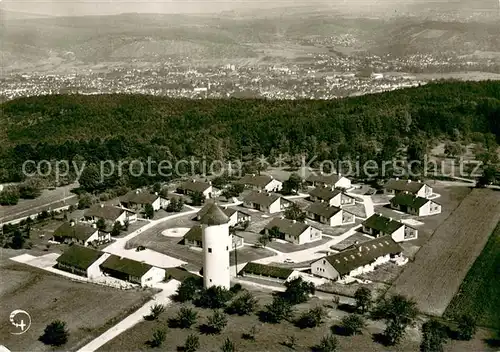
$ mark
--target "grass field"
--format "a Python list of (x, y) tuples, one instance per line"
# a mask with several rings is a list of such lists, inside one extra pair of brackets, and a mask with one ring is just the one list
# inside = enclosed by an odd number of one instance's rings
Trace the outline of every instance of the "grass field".
[(464, 313), (468, 313), (476, 317), (480, 325), (500, 329), (500, 227), (500, 222), (490, 238), (487, 244), (469, 271), (460, 288), (445, 312), (445, 316), (451, 318)]
[[(1, 287), (0, 285), (0, 315), (5, 318), (0, 321), (0, 342), (13, 351), (42, 351), (51, 349), (38, 341), (46, 325), (57, 319), (65, 321), (70, 333), (69, 342), (62, 348), (66, 350), (73, 349), (81, 346), (107, 329), (144, 304), (151, 296), (151, 291), (126, 291), (90, 284), (80, 283), (40, 270), (19, 264), (13, 264), (7, 263), (0, 268)], [(21, 335), (12, 335), (13, 328), (7, 318), (14, 309), (22, 309), (28, 312), (32, 319), (32, 324), (29, 330)]]
[(442, 315), (456, 293), (470, 268), (483, 249), (500, 218), (500, 193), (489, 189), (474, 189), (462, 202), (454, 212), (439, 226), (430, 239), (417, 253), (414, 261), (407, 264), (405, 269), (388, 292), (394, 294), (402, 294), (415, 299), (420, 310), (425, 313), (433, 315)]

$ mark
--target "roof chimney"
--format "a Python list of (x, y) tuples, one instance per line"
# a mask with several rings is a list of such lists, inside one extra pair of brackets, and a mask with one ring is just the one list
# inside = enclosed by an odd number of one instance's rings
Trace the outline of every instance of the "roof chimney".
[(252, 177), (255, 177), (256, 175), (257, 174), (252, 174)]
[(97, 226), (95, 223), (93, 224), (92, 225), (93, 228), (97, 228)]
[(195, 183), (196, 181), (196, 179), (192, 179), (192, 182)]

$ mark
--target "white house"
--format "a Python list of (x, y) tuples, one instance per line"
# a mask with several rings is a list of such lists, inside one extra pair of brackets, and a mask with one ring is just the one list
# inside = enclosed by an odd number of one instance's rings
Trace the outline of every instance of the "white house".
[(278, 231), (278, 238), (289, 242), (295, 244), (299, 244), (299, 245), (316, 241), (321, 240), (322, 236), (321, 230), (315, 228), (308, 224), (296, 221), (283, 218), (274, 218), (265, 226), (264, 230), (266, 234), (270, 234), (270, 233), (275, 227)]
[(282, 283), (290, 281), (300, 276), (300, 272), (292, 269), (250, 262), (248, 262), (239, 273), (240, 276), (261, 279)]
[(282, 188), (283, 185), (281, 181), (275, 179), (271, 176), (265, 175), (257, 175), (253, 174), (251, 175), (246, 175), (241, 178), (238, 182), (253, 190), (259, 190), (267, 192), (279, 192)]
[(322, 187), (326, 186), (332, 189), (336, 188), (339, 189), (351, 189), (351, 180), (343, 176), (339, 173), (330, 175), (316, 174), (312, 173), (306, 180), (306, 183), (315, 187)]
[(249, 208), (272, 214), (286, 210), (290, 206), (292, 205), (292, 202), (276, 194), (257, 191), (253, 191), (243, 199), (243, 206)]
[(85, 246), (92, 244), (98, 245), (112, 241), (109, 233), (100, 231), (93, 225), (84, 224), (80, 223), (76, 223), (73, 221), (64, 223), (55, 230), (53, 234), (53, 240), (62, 243), (76, 243)]
[(441, 205), (429, 199), (407, 193), (400, 193), (392, 198), (390, 202), (392, 208), (412, 215), (421, 216), (427, 216), (431, 215), (440, 214), (442, 210)]
[(377, 238), (385, 236), (390, 236), (394, 241), (399, 242), (413, 240), (418, 238), (418, 230), (414, 228), (402, 223), (386, 217), (380, 214), (374, 214), (362, 223), (363, 232), (368, 234)]
[(324, 185), (315, 188), (309, 192), (309, 197), (311, 201), (316, 202), (324, 202), (332, 206), (339, 207), (345, 205), (351, 205), (355, 204), (355, 199), (352, 197), (337, 189), (333, 189), (328, 186)]
[(428, 198), (432, 196), (434, 190), (428, 185), (419, 181), (416, 182), (411, 180), (401, 180), (397, 178), (388, 181), (384, 186), (386, 194), (393, 194), (397, 195), (403, 193), (407, 193), (424, 198)]
[(91, 207), (84, 212), (84, 217), (90, 220), (95, 223), (100, 219), (103, 219), (111, 225), (118, 221), (121, 225), (125, 225), (125, 222), (132, 223), (137, 222), (137, 214), (134, 212), (128, 209), (105, 205), (103, 204), (98, 204)]
[(381, 237), (358, 244), (350, 248), (335, 254), (318, 259), (311, 264), (311, 274), (332, 280), (343, 280), (348, 281), (348, 277), (353, 277), (360, 274), (372, 271), (378, 266), (387, 262), (394, 258), (400, 257), (403, 250), (396, 242), (389, 237)]
[(144, 207), (148, 204), (152, 206), (154, 211), (167, 208), (169, 200), (158, 195), (158, 193), (152, 193), (138, 189), (138, 190), (128, 192), (128, 193), (120, 198), (120, 203), (126, 208), (133, 209), (137, 211), (144, 211)]
[(72, 245), (60, 256), (56, 260), (58, 269), (63, 270), (78, 275), (90, 278), (98, 277), (102, 275), (99, 266), (100, 259), (107, 254), (97, 250), (90, 248), (77, 245)]
[(103, 273), (112, 277), (133, 283), (138, 284), (143, 287), (149, 287), (156, 283), (163, 281), (165, 278), (165, 269), (152, 266), (148, 264), (126, 258), (122, 258), (115, 255), (111, 255), (99, 266)]
[(308, 218), (315, 221), (332, 226), (339, 226), (351, 224), (355, 224), (355, 215), (351, 213), (346, 211), (341, 207), (332, 206), (327, 203), (321, 202), (315, 202), (307, 207), (305, 211)]
[(206, 199), (213, 198), (219, 196), (221, 192), (217, 189), (212, 186), (211, 182), (204, 182), (193, 179), (193, 180), (182, 183), (177, 189), (177, 192), (182, 194), (191, 195), (194, 193), (199, 192), (203, 194)]

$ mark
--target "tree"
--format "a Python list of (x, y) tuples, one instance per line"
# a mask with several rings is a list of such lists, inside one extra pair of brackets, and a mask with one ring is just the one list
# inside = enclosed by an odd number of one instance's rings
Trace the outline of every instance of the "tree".
[(66, 328), (66, 323), (57, 319), (45, 327), (43, 335), (39, 339), (45, 344), (53, 346), (62, 346), (67, 342), (69, 334), (68, 330)]
[(196, 305), (200, 307), (214, 309), (218, 309), (225, 308), (226, 304), (232, 297), (232, 293), (228, 290), (223, 287), (219, 286), (212, 286), (202, 291), (199, 298), (195, 302)]
[(25, 237), (24, 237), (22, 232), (18, 229), (16, 229), (13, 234), (12, 236), (11, 243), (10, 247), (13, 249), (22, 249), (25, 243)]
[(290, 220), (294, 220), (300, 222), (304, 222), (306, 218), (306, 214), (296, 203), (292, 203), (292, 205), (285, 210), (284, 214), (286, 218)]
[(289, 195), (298, 194), (296, 193), (300, 190), (302, 183), (302, 179), (298, 174), (294, 173), (292, 173), (289, 177), (289, 179), (283, 182), (282, 190), (281, 193), (285, 195)]
[(235, 352), (236, 350), (235, 344), (228, 338), (227, 338), (224, 343), (221, 347), (221, 352)]
[(344, 317), (341, 321), (340, 325), (344, 333), (349, 336), (360, 334), (365, 327), (366, 323), (363, 317), (359, 315), (355, 314), (351, 314), (353, 315), (348, 315)]
[(385, 336), (389, 345), (398, 344), (405, 333), (406, 326), (414, 326), (418, 311), (415, 301), (409, 299), (402, 295), (394, 295), (387, 299), (380, 300), (373, 313), (374, 317), (385, 320), (386, 324)]
[(154, 330), (152, 338), (150, 342), (151, 347), (159, 347), (162, 345), (166, 338), (166, 331), (161, 329)]
[(177, 302), (185, 302), (190, 301), (195, 299), (197, 294), (202, 288), (202, 282), (201, 278), (193, 277), (189, 277), (184, 280), (181, 283), (178, 287), (176, 293), (174, 297)]
[(192, 325), (196, 323), (197, 316), (198, 316), (197, 312), (190, 308), (186, 307), (181, 307), (177, 315), (176, 322), (179, 328), (186, 329), (190, 328)]
[(458, 332), (458, 336), (460, 340), (471, 340), (475, 334), (477, 330), (476, 320), (470, 315), (468, 314), (462, 314), (457, 320)]
[(266, 247), (266, 246), (270, 241), (270, 237), (266, 234), (264, 234), (259, 237), (258, 242), (262, 247)]
[(82, 172), (78, 181), (82, 189), (89, 192), (93, 192), (99, 190), (102, 186), (100, 181), (101, 179), (99, 168), (96, 165), (92, 164), (85, 167)]
[(205, 197), (202, 192), (196, 191), (191, 196), (192, 205), (195, 206), (200, 206), (204, 203), (205, 199)]
[(447, 335), (445, 327), (438, 320), (432, 319), (422, 324), (422, 341), (420, 346), (421, 352), (443, 352), (443, 345), (445, 342)]
[(113, 226), (113, 228), (110, 234), (112, 235), (110, 236), (116, 237), (120, 235), (122, 228), (122, 226), (120, 222), (118, 221), (116, 221)]
[(158, 318), (166, 309), (165, 305), (159, 304), (154, 304), (150, 309), (150, 316), (152, 320), (157, 320)]
[(237, 314), (241, 316), (245, 315), (249, 315), (257, 309), (258, 301), (250, 292), (246, 292), (232, 301), (227, 310), (231, 314)]
[(199, 338), (197, 335), (191, 334), (187, 337), (187, 338), (184, 345), (184, 352), (195, 352), (200, 346)]
[(93, 199), (92, 195), (86, 192), (84, 193), (79, 195), (78, 209), (82, 209), (89, 208), (93, 203)]
[(309, 328), (313, 328), (321, 325), (326, 315), (326, 313), (323, 307), (318, 306), (318, 307), (313, 308), (308, 311), (303, 313), (297, 321), (296, 325), (302, 329)]
[(337, 350), (338, 344), (337, 338), (331, 334), (329, 334), (322, 338), (320, 342), (314, 349), (317, 352), (334, 352)]
[(272, 227), (272, 228), (268, 230), (267, 235), (269, 239), (269, 241), (271, 241), (275, 238), (280, 238), (281, 231), (280, 233), (279, 227), (275, 226)]
[(274, 323), (279, 323), (283, 320), (290, 319), (293, 314), (293, 308), (291, 304), (287, 301), (281, 297), (277, 296), (273, 299), (272, 303), (265, 306), (266, 310), (264, 315), (267, 322)]
[(124, 222), (123, 229), (124, 231), (128, 231), (129, 226), (130, 224), (130, 222), (127, 218)]
[(366, 312), (370, 309), (371, 305), (371, 301), (372, 297), (371, 292), (367, 287), (361, 287), (356, 290), (354, 297), (356, 304), (357, 309), (361, 311), (361, 313), (365, 313)]
[(160, 183), (159, 182), (155, 182), (157, 183), (154, 183), (152, 189), (154, 193), (160, 193), (162, 189), (162, 187)]
[(166, 210), (169, 212), (178, 212), (182, 211), (184, 203), (182, 199), (177, 197), (171, 198)]
[(18, 203), (20, 196), (18, 188), (14, 186), (7, 186), (1, 191), (0, 192), (0, 205), (15, 205)]
[(493, 166), (485, 166), (481, 175), (478, 179), (477, 184), (478, 187), (483, 187), (487, 185), (492, 184), (496, 182), (497, 173), (500, 172)]
[(444, 152), (446, 156), (453, 158), (462, 155), (465, 151), (465, 149), (460, 143), (456, 142), (446, 142), (444, 148)]
[(218, 310), (214, 310), (213, 314), (212, 315), (208, 317), (206, 325), (210, 333), (215, 334), (220, 334), (225, 327), (227, 326), (228, 320), (226, 315), (222, 312)]
[(100, 230), (105, 230), (106, 228), (106, 223), (104, 219), (103, 218), (99, 218), (96, 223), (97, 228)]
[(303, 303), (309, 299), (309, 295), (313, 295), (315, 292), (315, 287), (314, 283), (305, 281), (302, 277), (298, 277), (292, 280), (285, 283), (286, 290), (283, 294), (283, 296), (289, 303), (293, 305)]
[(152, 205), (148, 203), (144, 207), (144, 213), (146, 218), (148, 219), (152, 219), (154, 216), (154, 209)]

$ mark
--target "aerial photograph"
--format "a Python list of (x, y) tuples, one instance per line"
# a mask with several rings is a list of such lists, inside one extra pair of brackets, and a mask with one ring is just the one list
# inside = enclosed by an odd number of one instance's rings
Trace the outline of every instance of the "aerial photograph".
[(500, 352), (500, 0), (0, 0), (0, 352), (158, 352)]

